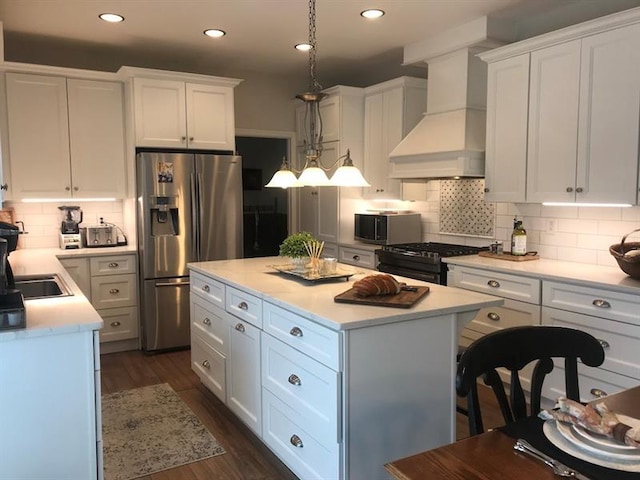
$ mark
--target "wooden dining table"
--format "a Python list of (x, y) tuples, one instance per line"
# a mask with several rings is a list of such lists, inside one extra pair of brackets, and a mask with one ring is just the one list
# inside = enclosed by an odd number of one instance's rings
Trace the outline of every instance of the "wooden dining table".
[[(385, 468), (392, 478), (399, 480), (425, 480), (429, 479), (456, 480), (558, 480), (552, 470), (541, 462), (513, 449), (516, 439), (513, 435), (527, 439), (530, 443), (585, 475), (591, 480), (601, 480), (629, 478), (640, 478), (640, 474), (616, 471), (595, 466), (574, 457), (568, 458), (545, 438), (541, 428), (542, 420), (534, 418), (516, 422), (511, 426), (493, 430), (386, 464)], [(636, 418), (640, 418), (640, 385), (595, 401), (605, 401), (612, 411)]]

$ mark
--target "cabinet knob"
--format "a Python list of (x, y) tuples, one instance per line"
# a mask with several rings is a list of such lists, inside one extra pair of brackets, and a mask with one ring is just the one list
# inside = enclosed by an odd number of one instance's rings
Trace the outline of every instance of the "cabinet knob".
[(192, 142), (193, 142), (194, 138), (195, 137), (190, 136), (192, 137), (189, 137), (189, 141)]
[(297, 375), (293, 374), (291, 374), (288, 378), (288, 382), (293, 385), (300, 386), (301, 384), (301, 380)]
[(295, 435), (292, 435), (290, 439), (290, 443), (294, 446), (298, 448), (303, 448), (303, 443), (299, 436)]
[(488, 318), (493, 321), (499, 321), (500, 319), (500, 315), (494, 312), (489, 312), (487, 315)]
[(202, 322), (203, 324), (209, 326), (211, 325), (211, 320), (207, 317), (202, 320)]
[(210, 362), (208, 360), (204, 360), (201, 365), (205, 368), (210, 369)]
[(9, 184), (5, 183), (1, 185), (0, 186), (0, 190), (4, 190), (7, 191), (8, 189), (8, 185)]
[(238, 304), (238, 308), (242, 310), (247, 311), (248, 309), (248, 304), (245, 302), (243, 301)]
[(583, 188), (581, 187), (577, 187), (576, 190), (577, 193), (581, 193), (583, 192)]
[(119, 293), (119, 289), (115, 288), (113, 288), (109, 290), (109, 293), (112, 294), (117, 294)]
[(601, 398), (609, 395), (608, 394), (608, 393), (598, 388), (592, 388), (590, 391), (591, 394), (596, 397)]
[(182, 142), (186, 142), (186, 136), (182, 136), (181, 139)]
[(237, 323), (234, 328), (237, 331), (243, 333), (245, 332), (245, 326), (241, 323)]
[(605, 340), (601, 339), (597, 339), (598, 342), (602, 347), (605, 350), (610, 348), (610, 343)]
[(70, 191), (72, 189), (68, 186), (66, 186), (65, 189), (66, 191)]
[(111, 268), (116, 268), (120, 265), (119, 264), (115, 262), (112, 262), (108, 264), (108, 267)]
[(567, 187), (566, 190), (566, 192), (570, 193), (573, 192), (573, 188), (571, 187)]
[(360, 256), (358, 255), (353, 255), (352, 259), (355, 261), (359, 261), (360, 260)]
[(118, 321), (114, 321), (113, 323), (112, 321), (110, 325), (113, 327), (119, 327), (121, 324), (122, 323)]
[(485, 193), (489, 193), (490, 191), (491, 190), (487, 187), (485, 187), (484, 190)]
[(600, 299), (596, 299), (591, 303), (595, 306), (599, 308), (609, 308), (612, 306), (611, 305), (608, 301)]
[(79, 187), (73, 187), (74, 192), (75, 191), (79, 191)]
[(202, 288), (203, 291), (207, 293), (211, 292), (210, 291), (210, 287), (208, 285), (204, 285)]
[(500, 287), (500, 283), (498, 281), (494, 280), (489, 280), (487, 283), (487, 285), (493, 288), (498, 288)]
[(290, 333), (290, 335), (297, 337), (302, 337), (303, 335), (303, 334), (302, 330), (298, 327), (296, 326), (291, 329), (289, 333)]

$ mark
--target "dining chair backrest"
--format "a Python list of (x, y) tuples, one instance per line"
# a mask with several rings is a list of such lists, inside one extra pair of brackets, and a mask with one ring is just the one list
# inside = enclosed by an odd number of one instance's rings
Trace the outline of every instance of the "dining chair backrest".
[[(566, 397), (580, 402), (577, 365), (579, 358), (586, 366), (597, 367), (604, 362), (604, 350), (598, 340), (588, 333), (570, 328), (550, 326), (523, 326), (508, 328), (488, 334), (472, 343), (461, 356), (458, 365), (456, 379), (456, 391), (459, 396), (466, 397), (470, 434), (474, 435), (484, 432), (477, 389), (477, 381), (480, 376), (486, 385), (490, 386), (497, 399), (505, 423), (536, 415), (540, 411), (543, 382), (547, 374), (553, 370), (554, 365), (553, 358), (564, 358), (565, 390)], [(531, 362), (535, 362), (530, 387), (530, 408), (527, 414), (527, 404), (520, 377), (521, 370)], [(505, 386), (497, 371), (501, 367), (509, 370), (509, 396), (507, 397)]]

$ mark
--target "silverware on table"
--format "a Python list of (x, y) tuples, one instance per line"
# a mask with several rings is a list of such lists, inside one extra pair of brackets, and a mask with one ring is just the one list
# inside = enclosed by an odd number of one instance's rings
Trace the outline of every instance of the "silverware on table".
[(526, 441), (522, 439), (518, 439), (513, 448), (519, 452), (525, 453), (541, 461), (553, 469), (555, 475), (566, 478), (574, 478), (580, 480), (590, 480), (589, 478), (573, 469), (568, 467), (559, 461), (543, 453), (532, 446)]

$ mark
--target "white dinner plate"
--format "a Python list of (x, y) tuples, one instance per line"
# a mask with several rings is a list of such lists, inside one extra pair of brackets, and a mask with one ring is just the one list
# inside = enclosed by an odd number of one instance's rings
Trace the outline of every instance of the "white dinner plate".
[[(620, 454), (636, 455), (640, 456), (640, 448), (638, 448), (624, 444), (614, 439), (593, 433), (580, 426), (574, 425), (570, 425), (572, 435), (580, 442), (587, 444), (604, 451)], [(616, 414), (621, 423), (625, 424), (633, 428), (640, 428), (640, 420), (622, 415)]]

